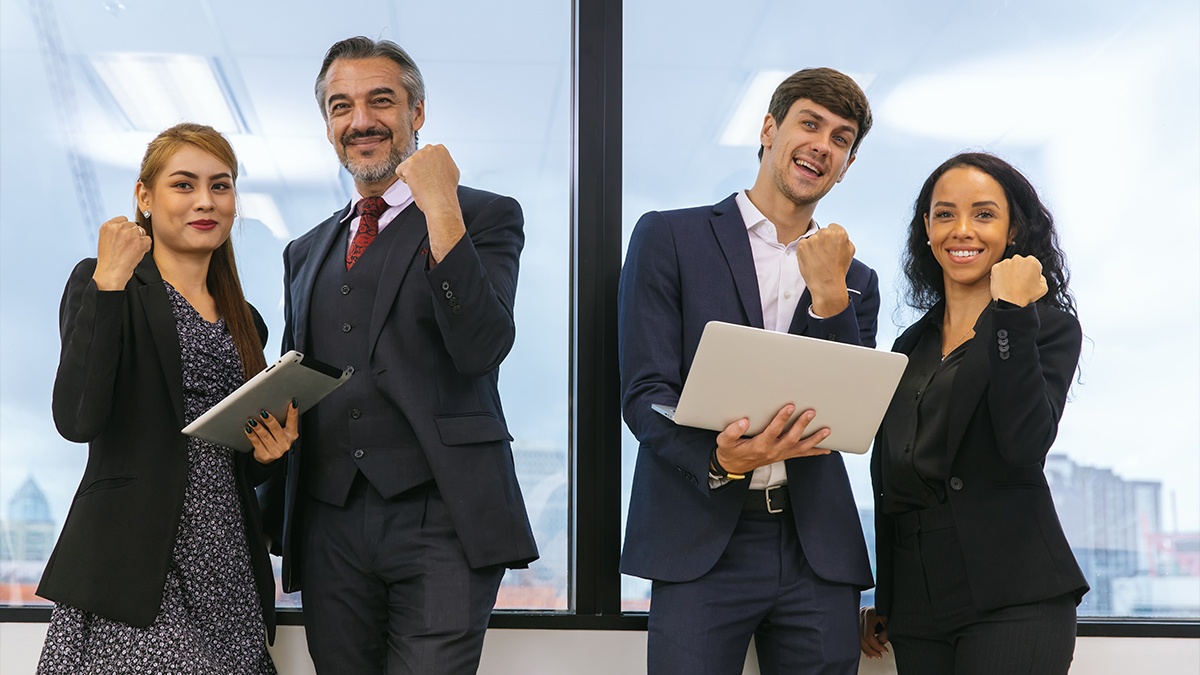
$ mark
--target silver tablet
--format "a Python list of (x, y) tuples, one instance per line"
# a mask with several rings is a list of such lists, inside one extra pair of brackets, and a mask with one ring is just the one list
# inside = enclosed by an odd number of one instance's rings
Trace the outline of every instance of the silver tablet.
[(243, 385), (183, 429), (182, 433), (243, 452), (251, 452), (253, 448), (244, 430), (249, 419), (259, 419), (259, 411), (266, 410), (283, 424), (292, 398), (296, 397), (300, 413), (305, 412), (349, 379), (351, 374), (292, 350)]
[(788, 426), (806, 410), (813, 409), (817, 414), (805, 432), (828, 427), (832, 433), (819, 447), (858, 454), (867, 453), (909, 359), (904, 355), (836, 342), (714, 321), (706, 325), (677, 406), (653, 405), (654, 409), (678, 424), (719, 431), (744, 416), (749, 422), (747, 437), (761, 433), (784, 405), (792, 402), (796, 407)]

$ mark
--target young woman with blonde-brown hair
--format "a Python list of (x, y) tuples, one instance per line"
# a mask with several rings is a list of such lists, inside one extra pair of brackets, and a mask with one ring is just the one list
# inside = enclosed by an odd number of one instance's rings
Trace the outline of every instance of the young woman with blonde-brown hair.
[(245, 299), (238, 278), (230, 236), (236, 215), (237, 160), (228, 141), (211, 127), (182, 123), (161, 133), (146, 149), (135, 193), (138, 212), (133, 222), (118, 216), (101, 225), (97, 256), (80, 262), (69, 277), (60, 308), (62, 348), (53, 394), (54, 423), (65, 439), (88, 444), (88, 462), (58, 541), (44, 572), (37, 594), (56, 602), (37, 673), (276, 673), (266, 647), (274, 632), (274, 584), (253, 489), (298, 436), (294, 404), (282, 425), (267, 413), (247, 423), (246, 431), (255, 449), (251, 456), (183, 435), (179, 430), (265, 367), (266, 325)]

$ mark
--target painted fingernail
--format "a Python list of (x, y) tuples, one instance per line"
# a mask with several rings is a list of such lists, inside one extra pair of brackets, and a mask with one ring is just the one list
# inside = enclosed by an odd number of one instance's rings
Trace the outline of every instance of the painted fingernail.
[(250, 434), (252, 433), (252, 429), (248, 426), (246, 427), (245, 428), (245, 432), (246, 434)]
[(263, 410), (259, 412), (261, 416), (264, 420), (268, 418), (268, 413), (264, 410)]
[(291, 400), (292, 407), (298, 409), (298, 405), (297, 400), (294, 396)]
[(255, 420), (251, 419), (250, 418), (249, 423), (250, 427), (256, 427), (258, 423)]

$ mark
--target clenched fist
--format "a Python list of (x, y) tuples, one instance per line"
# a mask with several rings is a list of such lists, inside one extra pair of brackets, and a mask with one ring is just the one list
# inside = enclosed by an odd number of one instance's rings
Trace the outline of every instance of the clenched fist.
[(1048, 290), (1047, 282), (1042, 273), (1042, 265), (1035, 257), (1018, 255), (995, 264), (992, 268), (990, 278), (991, 297), (996, 300), (1003, 300), (1022, 307), (1036, 301), (1046, 294)]
[(836, 224), (832, 224), (810, 236), (800, 240), (797, 245), (797, 260), (800, 272), (813, 298), (812, 311), (820, 317), (831, 317), (843, 311), (849, 304), (849, 298), (845, 283), (846, 276), (855, 252), (855, 248), (844, 228)]
[(118, 216), (104, 223), (100, 228), (96, 269), (92, 277), (100, 291), (122, 290), (130, 279), (136, 267), (151, 249), (152, 241), (142, 227), (122, 216)]
[(465, 231), (457, 195), (457, 190), (460, 173), (448, 150), (442, 145), (426, 145), (400, 164), (396, 170), (397, 176), (408, 185), (418, 208), (425, 214), (429, 229), (431, 254), (434, 262), (440, 261), (461, 238)]

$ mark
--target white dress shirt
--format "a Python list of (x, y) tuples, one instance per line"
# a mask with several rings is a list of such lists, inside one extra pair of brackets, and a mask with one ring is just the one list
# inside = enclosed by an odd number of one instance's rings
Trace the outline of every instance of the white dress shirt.
[[(380, 232), (414, 201), (410, 188), (403, 180), (396, 180), (385, 192), (382, 197), (389, 207), (380, 215), (377, 232)], [(356, 192), (353, 207), (341, 221), (350, 220), (348, 246), (352, 243), (357, 232), (361, 216), (358, 212), (358, 204), (364, 197)]]
[[(812, 221), (807, 231), (797, 239), (785, 245), (779, 242), (776, 228), (751, 202), (746, 191), (739, 191), (735, 199), (748, 232), (759, 289), (764, 326), (769, 331), (788, 332), (801, 296), (807, 287), (800, 273), (796, 253), (798, 241), (819, 231), (816, 222)], [(788, 483), (784, 461), (757, 468), (752, 475), (749, 489), (763, 489)]]

